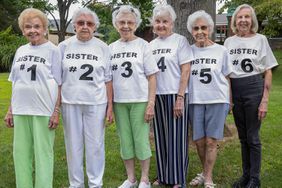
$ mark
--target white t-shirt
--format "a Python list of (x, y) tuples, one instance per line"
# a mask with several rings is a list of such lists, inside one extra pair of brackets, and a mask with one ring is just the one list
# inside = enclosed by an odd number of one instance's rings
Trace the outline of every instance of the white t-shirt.
[(111, 75), (109, 57), (109, 48), (105, 43), (98, 39), (94, 37), (90, 40), (85, 42), (79, 41), (76, 36), (74, 36), (60, 43), (59, 47), (62, 54), (62, 67), (63, 71), (62, 82), (62, 103), (72, 104), (76, 104), (93, 105), (103, 104), (107, 102), (107, 98), (106, 87), (105, 83), (111, 80)]
[(111, 60), (113, 79), (114, 102), (144, 102), (148, 101), (148, 83), (147, 76), (151, 75), (159, 71), (151, 50), (148, 43), (144, 40), (140, 38), (137, 38), (128, 42), (123, 42), (119, 40), (115, 41), (114, 43), (110, 44)]
[(260, 74), (278, 65), (278, 64), (273, 54), (271, 49), (265, 36), (260, 34), (255, 34), (254, 36), (246, 38), (239, 37), (235, 35), (226, 39), (224, 45), (229, 51), (231, 59), (230, 63), (232, 64), (234, 71), (230, 76), (232, 78), (240, 78)]
[(12, 107), (12, 113), (18, 115), (30, 115), (47, 116), (51, 116), (54, 110), (57, 98), (58, 92), (58, 85), (61, 85), (61, 65), (60, 58), (61, 60), (59, 49), (55, 45), (48, 41), (49, 42), (36, 46), (28, 44), (24, 45), (17, 49), (13, 62), (12, 68), (9, 77), (9, 81), (12, 81), (12, 99), (11, 103)]
[(191, 67), (189, 85), (189, 103), (194, 104), (204, 104), (225, 103), (229, 103), (229, 84), (226, 78), (232, 71), (232, 68), (229, 63), (229, 57), (228, 50), (223, 46), (216, 44), (204, 48), (200, 48), (194, 45), (192, 47), (195, 59), (191, 63)]
[[(181, 65), (187, 63), (191, 62), (194, 58), (191, 48), (187, 40), (184, 36), (174, 33), (166, 38), (161, 38), (159, 37), (150, 42), (151, 50), (152, 48), (153, 55), (157, 63), (158, 67), (160, 71), (157, 74), (157, 89), (156, 94), (174, 94), (178, 93), (181, 75)], [(188, 88), (186, 88), (185, 93), (188, 93)]]

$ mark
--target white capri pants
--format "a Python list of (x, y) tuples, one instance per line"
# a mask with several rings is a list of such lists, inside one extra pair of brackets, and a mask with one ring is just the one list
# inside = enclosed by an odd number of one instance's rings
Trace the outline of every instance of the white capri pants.
[(70, 188), (84, 188), (84, 177), (83, 164), (84, 148), (85, 146), (86, 164), (86, 171), (88, 179), (88, 184), (89, 188), (102, 187), (103, 182), (102, 181), (105, 165), (104, 137), (104, 124), (106, 109), (107, 104), (97, 105), (90, 105), (68, 104), (62, 104), (62, 114), (64, 126), (64, 132), (66, 149), (68, 169), (68, 173)]

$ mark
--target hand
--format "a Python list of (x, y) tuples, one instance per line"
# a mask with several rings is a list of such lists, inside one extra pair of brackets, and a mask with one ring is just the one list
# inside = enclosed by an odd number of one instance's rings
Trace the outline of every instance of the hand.
[(146, 123), (148, 123), (153, 119), (154, 115), (154, 104), (149, 102), (146, 109), (144, 118)]
[(181, 117), (183, 115), (184, 105), (184, 98), (180, 97), (177, 97), (177, 99), (175, 103), (174, 110), (174, 117), (177, 118)]
[(4, 120), (5, 122), (7, 127), (9, 128), (13, 128), (14, 126), (13, 120), (13, 116), (11, 111), (8, 111), (5, 116)]
[(49, 122), (49, 126), (47, 126), (51, 129), (56, 129), (59, 123), (59, 117), (60, 113), (56, 111), (55, 110), (50, 118)]
[(232, 103), (230, 103), (229, 108), (229, 109), (228, 113), (231, 114), (232, 114), (232, 112), (234, 104)]
[(109, 124), (113, 123), (113, 109), (112, 105), (108, 105), (107, 108), (106, 115), (106, 119)]
[(261, 101), (258, 111), (258, 119), (262, 121), (266, 116), (267, 112), (268, 102), (264, 101)]

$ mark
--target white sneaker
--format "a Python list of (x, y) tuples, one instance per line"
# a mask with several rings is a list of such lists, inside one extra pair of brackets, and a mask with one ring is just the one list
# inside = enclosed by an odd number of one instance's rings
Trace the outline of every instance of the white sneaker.
[(151, 183), (149, 182), (148, 184), (142, 181), (142, 183), (141, 181), (138, 187), (139, 188), (151, 188)]
[(117, 188), (133, 188), (137, 187), (138, 182), (136, 181), (133, 183), (128, 180), (125, 180), (122, 185), (121, 185)]

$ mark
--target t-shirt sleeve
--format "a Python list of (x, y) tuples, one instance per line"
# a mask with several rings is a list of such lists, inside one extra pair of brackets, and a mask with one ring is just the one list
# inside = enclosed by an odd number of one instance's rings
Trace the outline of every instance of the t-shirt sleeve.
[(265, 65), (265, 70), (268, 70), (273, 68), (274, 67), (278, 65), (277, 61), (271, 49), (267, 39), (266, 37), (263, 37), (264, 42), (263, 43), (265, 50), (265, 55), (262, 60)]
[(13, 60), (10, 73), (8, 79), (8, 81), (14, 82), (16, 80), (15, 77), (16, 77), (15, 72), (14, 63), (15, 65), (15, 60), (17, 56), (17, 50)]
[(230, 56), (228, 51), (224, 46), (223, 49), (223, 56), (222, 60), (223, 58), (222, 67), (223, 65), (222, 69), (222, 73), (226, 76), (228, 76), (231, 72), (232, 74), (232, 67), (230, 61)]
[(191, 61), (195, 59), (194, 58), (193, 52), (191, 46), (190, 46), (188, 41), (185, 37), (181, 37), (180, 43), (177, 50), (179, 51), (177, 51), (179, 62), (180, 65), (191, 62)]
[(143, 58), (144, 64), (144, 71), (146, 76), (147, 76), (151, 75), (159, 71), (159, 69), (156, 62), (154, 57), (153, 56), (151, 48), (149, 44), (150, 43), (146, 43), (144, 46), (144, 54)]
[(110, 61), (110, 50), (108, 46), (106, 46), (104, 50), (105, 50), (105, 55), (104, 60), (105, 58), (104, 62), (105, 60), (105, 73), (104, 71), (105, 82), (108, 82), (112, 80), (111, 64)]
[(53, 49), (51, 55), (51, 70), (52, 74), (58, 85), (61, 85), (62, 83), (62, 56), (60, 52), (59, 47), (58, 49), (57, 47)]

